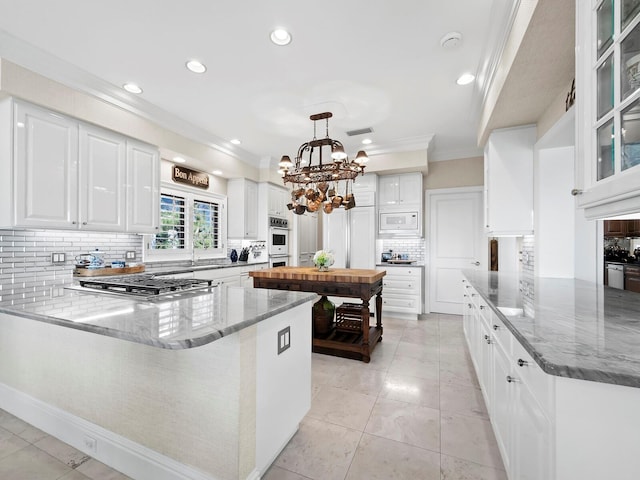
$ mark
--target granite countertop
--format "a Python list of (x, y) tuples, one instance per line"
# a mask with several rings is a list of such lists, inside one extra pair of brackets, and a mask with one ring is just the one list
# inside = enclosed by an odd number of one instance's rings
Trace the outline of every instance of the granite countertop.
[(492, 272), (470, 270), (462, 272), (482, 297), (495, 307), (524, 309), (527, 315), (509, 316), (497, 313), (517, 339), (546, 373), (558, 376), (636, 387), (640, 387), (640, 294), (613, 288), (575, 279), (534, 278), (532, 294), (523, 295), (520, 289), (520, 280), (517, 276)]
[(138, 299), (119, 295), (82, 292), (61, 287), (50, 288), (37, 293), (22, 303), (12, 305), (8, 302), (0, 302), (0, 312), (116, 338), (167, 349), (183, 349), (201, 346), (233, 333), (313, 299), (318, 296), (309, 293), (222, 286), (215, 286), (201, 292), (150, 300)]

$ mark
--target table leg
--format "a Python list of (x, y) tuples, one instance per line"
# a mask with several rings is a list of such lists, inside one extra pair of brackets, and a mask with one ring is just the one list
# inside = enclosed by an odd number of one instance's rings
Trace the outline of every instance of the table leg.
[(369, 302), (368, 298), (367, 300), (363, 299), (361, 311), (362, 327), (363, 340), (362, 343), (362, 349), (363, 361), (369, 364), (371, 351), (369, 343), (369, 323), (370, 317)]
[(376, 295), (376, 325), (378, 328), (382, 328), (382, 292), (378, 292)]

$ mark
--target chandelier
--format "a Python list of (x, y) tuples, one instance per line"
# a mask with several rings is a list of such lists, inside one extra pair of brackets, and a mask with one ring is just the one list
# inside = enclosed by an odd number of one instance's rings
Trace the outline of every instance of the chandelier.
[[(341, 142), (329, 138), (328, 122), (332, 115), (331, 111), (312, 115), (309, 117), (314, 123), (314, 134), (313, 139), (301, 145), (294, 162), (286, 155), (281, 158), (278, 171), (282, 176), (285, 184), (292, 183), (291, 202), (286, 206), (295, 213), (301, 215), (307, 211), (314, 212), (321, 208), (327, 214), (331, 213), (334, 209), (342, 207), (347, 210), (356, 206), (355, 197), (352, 191), (352, 182), (358, 175), (363, 173), (368, 157), (364, 150), (359, 150), (354, 160), (349, 160)], [(326, 137), (320, 139), (316, 139), (316, 121), (326, 119)], [(323, 158), (323, 151), (327, 146), (331, 155)]]

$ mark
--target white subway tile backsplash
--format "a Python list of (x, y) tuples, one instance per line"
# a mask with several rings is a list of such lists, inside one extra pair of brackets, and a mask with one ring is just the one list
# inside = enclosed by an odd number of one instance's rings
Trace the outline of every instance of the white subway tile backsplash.
[[(40, 290), (72, 283), (75, 259), (77, 255), (98, 249), (106, 253), (105, 258), (107, 262), (124, 259), (126, 251), (135, 251), (137, 259), (142, 257), (142, 243), (139, 235), (120, 233), (74, 232), (46, 230), (0, 230), (0, 296), (1, 300), (23, 301), (27, 292), (31, 294), (36, 290), (44, 296), (48, 294)], [(51, 265), (51, 255), (54, 252), (66, 254), (66, 263)]]

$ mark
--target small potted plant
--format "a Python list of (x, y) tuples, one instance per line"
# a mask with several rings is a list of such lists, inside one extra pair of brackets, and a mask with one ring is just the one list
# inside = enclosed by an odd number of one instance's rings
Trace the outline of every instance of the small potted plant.
[(318, 250), (314, 255), (313, 259), (314, 265), (318, 268), (318, 272), (319, 271), (325, 272), (329, 270), (329, 266), (333, 265), (334, 261), (334, 257), (332, 253), (324, 250)]

